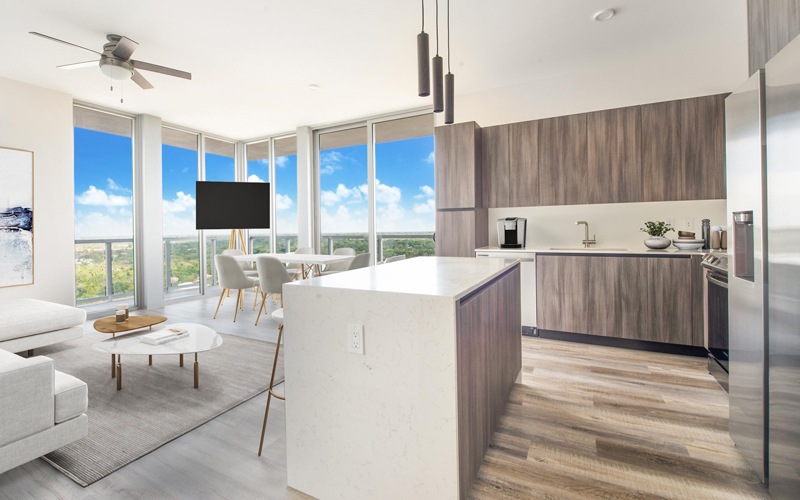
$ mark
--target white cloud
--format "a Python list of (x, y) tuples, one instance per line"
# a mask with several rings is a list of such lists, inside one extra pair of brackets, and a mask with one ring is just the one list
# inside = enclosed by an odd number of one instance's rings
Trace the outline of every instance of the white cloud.
[(396, 205), (400, 203), (402, 195), (400, 187), (391, 186), (381, 183), (380, 180), (376, 179), (376, 202), (381, 203), (385, 203), (391, 205)]
[(107, 178), (107, 187), (109, 191), (116, 191), (125, 193), (129, 194), (132, 192), (131, 189), (126, 188), (116, 183), (113, 179), (109, 178)]
[(194, 208), (196, 204), (195, 198), (191, 194), (186, 194), (182, 191), (176, 192), (176, 198), (173, 200), (163, 200), (163, 209), (165, 213), (176, 213), (185, 212)]
[(432, 150), (424, 160), (426, 163), (430, 164), (434, 164), (435, 160), (435, 152), (433, 151)]
[(343, 202), (352, 203), (361, 201), (366, 193), (366, 185), (362, 186), (350, 188), (339, 182), (335, 191), (323, 190), (320, 195), (322, 205), (331, 206)]
[(276, 193), (276, 197), (275, 204), (277, 210), (287, 210), (293, 206), (293, 201), (289, 195), (285, 195)]
[(429, 186), (425, 185), (419, 187), (421, 193), (416, 195), (415, 196), (416, 199), (431, 198), (435, 196), (435, 190)]
[(338, 206), (334, 212), (330, 212), (325, 208), (321, 208), (321, 226), (323, 233), (367, 233), (367, 215), (365, 210), (357, 209), (352, 211), (344, 204)]
[(288, 163), (288, 159), (285, 155), (280, 157), (276, 157), (275, 160), (276, 167), (280, 168), (284, 168), (287, 164)]
[(188, 236), (196, 237), (197, 236), (194, 213), (188, 214), (179, 214), (172, 212), (165, 212), (162, 219), (163, 229), (163, 234), (165, 237)]
[(95, 212), (87, 212), (89, 213), (78, 212), (75, 218), (75, 235), (76, 239), (92, 238), (131, 238), (133, 233), (133, 228), (132, 219), (129, 213), (125, 215), (112, 215), (107, 213)]
[(413, 206), (413, 212), (420, 214), (433, 213), (435, 210), (435, 199), (429, 199), (423, 203), (415, 203)]
[(347, 158), (338, 151), (325, 151), (320, 154), (320, 174), (330, 174), (343, 168), (342, 163)]
[(257, 175), (255, 174), (250, 174), (247, 179), (248, 182), (266, 182)]
[(76, 202), (81, 205), (103, 206), (107, 207), (116, 206), (126, 206), (131, 204), (132, 202), (130, 197), (117, 195), (109, 195), (103, 190), (98, 189), (94, 186), (90, 185), (88, 190), (76, 197)]

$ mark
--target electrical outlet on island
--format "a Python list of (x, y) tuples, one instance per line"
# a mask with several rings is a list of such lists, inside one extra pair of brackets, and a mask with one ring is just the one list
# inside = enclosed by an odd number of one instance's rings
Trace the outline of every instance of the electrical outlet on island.
[(347, 352), (364, 355), (364, 326), (361, 324), (347, 324)]
[(693, 218), (685, 218), (683, 221), (683, 225), (680, 229), (690, 231), (694, 229), (694, 222)]

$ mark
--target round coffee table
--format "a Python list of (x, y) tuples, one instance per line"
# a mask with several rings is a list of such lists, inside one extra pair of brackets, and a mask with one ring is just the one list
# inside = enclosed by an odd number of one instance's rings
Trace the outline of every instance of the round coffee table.
[(184, 354), (194, 354), (194, 387), (199, 388), (199, 368), (198, 353), (217, 348), (223, 343), (223, 339), (217, 332), (206, 326), (194, 323), (177, 323), (166, 325), (170, 328), (181, 328), (187, 330), (188, 336), (180, 339), (157, 345), (149, 344), (142, 341), (142, 337), (145, 333), (127, 335), (120, 338), (112, 338), (91, 345), (94, 351), (110, 354), (116, 357), (116, 367), (112, 369), (112, 376), (117, 378), (117, 391), (122, 389), (122, 370), (121, 355), (149, 355), (149, 365), (152, 365), (152, 355), (179, 355), (179, 366), (184, 367)]

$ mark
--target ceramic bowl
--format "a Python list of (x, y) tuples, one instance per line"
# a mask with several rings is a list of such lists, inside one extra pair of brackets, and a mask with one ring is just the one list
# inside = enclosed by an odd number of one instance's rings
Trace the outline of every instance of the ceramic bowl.
[(674, 239), (672, 243), (677, 248), (680, 250), (695, 250), (703, 248), (704, 242), (702, 239), (698, 240), (684, 240)]

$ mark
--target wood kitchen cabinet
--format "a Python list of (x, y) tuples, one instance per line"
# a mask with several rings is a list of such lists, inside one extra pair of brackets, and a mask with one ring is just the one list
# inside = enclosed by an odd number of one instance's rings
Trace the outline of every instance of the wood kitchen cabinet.
[(587, 114), (578, 114), (547, 119), (539, 120), (539, 139), (538, 155), (539, 177), (539, 201), (541, 205), (588, 204), (587, 133)]
[(641, 151), (641, 106), (614, 109), (590, 113), (587, 117), (588, 147), (588, 203), (613, 203), (642, 201), (643, 195)]
[(672, 201), (680, 199), (681, 173), (681, 118), (681, 101), (670, 101), (641, 106), (641, 155), (643, 182), (643, 201)]
[(483, 206), (489, 208), (516, 206), (509, 204), (510, 181), (512, 177), (509, 169), (510, 131), (511, 125), (500, 125), (481, 129), (483, 182)]
[(476, 248), (488, 246), (488, 209), (477, 209), (453, 210), (440, 210), (436, 212), (436, 225), (435, 240), (436, 256), (474, 257)]
[(436, 203), (437, 209), (468, 208), (482, 207), (481, 138), (481, 128), (474, 122), (468, 122), (439, 127), (434, 129), (435, 151), (435, 175)]
[(538, 121), (527, 121), (529, 122), (514, 123), (509, 126), (509, 207), (523, 207), (536, 206), (540, 205), (539, 192), (539, 161), (538, 157), (539, 145), (539, 126)]
[(724, 98), (724, 94), (681, 100), (681, 119), (680, 123), (681, 149), (681, 185), (678, 199), (683, 200), (706, 199), (726, 199)]
[(538, 329), (693, 346), (703, 346), (702, 272), (699, 263), (700, 256), (652, 257), (640, 256), (563, 255), (537, 254), (537, 325)]
[(757, 70), (765, 67), (766, 63), (786, 45), (800, 33), (800, 0), (747, 0), (749, 68), (748, 74), (752, 75)]

